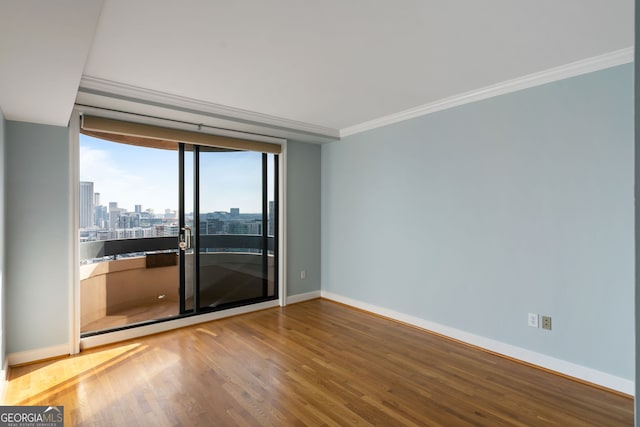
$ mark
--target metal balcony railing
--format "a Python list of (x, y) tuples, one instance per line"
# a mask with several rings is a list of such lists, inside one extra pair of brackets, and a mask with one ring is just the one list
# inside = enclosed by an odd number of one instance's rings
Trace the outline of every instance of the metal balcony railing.
[[(178, 236), (163, 237), (139, 238), (83, 242), (80, 243), (80, 260), (87, 260), (136, 253), (142, 253), (160, 251), (178, 250)], [(221, 234), (219, 235), (204, 235), (200, 236), (199, 248), (204, 249), (212, 248), (217, 249), (226, 248), (230, 250), (235, 249), (249, 249), (262, 250), (262, 235), (230, 235)], [(274, 247), (274, 240), (273, 236), (268, 236), (268, 251), (273, 251)]]

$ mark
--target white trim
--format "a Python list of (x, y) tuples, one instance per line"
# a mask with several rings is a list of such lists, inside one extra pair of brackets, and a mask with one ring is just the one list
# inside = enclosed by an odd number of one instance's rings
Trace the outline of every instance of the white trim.
[(522, 348), (484, 337), (409, 315), (322, 290), (322, 297), (334, 301), (412, 325), (430, 331), (497, 353), (575, 378), (595, 384), (633, 396), (635, 392), (634, 381), (619, 377), (603, 372)]
[(77, 354), (80, 350), (80, 321), (81, 317), (80, 300), (79, 252), (79, 184), (80, 180), (79, 175), (79, 136), (80, 116), (78, 110), (74, 109), (70, 118), (69, 131), (70, 167), (71, 222), (70, 222), (73, 238), (71, 242), (69, 250), (72, 255), (70, 268), (71, 274), (68, 292), (69, 294), (69, 354)]
[(1, 372), (0, 370), (0, 381), (2, 382), (0, 388), (0, 405), (4, 405), (5, 403), (5, 393), (7, 389), (8, 383), (8, 372), (9, 366), (7, 358), (6, 357), (3, 365), (2, 370)]
[(69, 343), (49, 347), (30, 350), (20, 352), (10, 353), (7, 356), (8, 365), (11, 366), (43, 360), (51, 358), (69, 355)]
[[(281, 144), (282, 150), (279, 159), (279, 207), (280, 211), (279, 264), (280, 269), (278, 286), (279, 296), (278, 300), (255, 304), (222, 311), (189, 317), (118, 331), (81, 339), (80, 322), (81, 315), (80, 298), (79, 263), (79, 238), (73, 239), (72, 247), (73, 257), (72, 278), (69, 291), (71, 304), (70, 323), (70, 354), (76, 354), (82, 349), (138, 337), (217, 319), (272, 307), (286, 305), (286, 210), (286, 162), (287, 140), (282, 138), (248, 134), (238, 131), (211, 129), (210, 133), (241, 137), (254, 140)], [(79, 113), (90, 112), (102, 117), (117, 118), (128, 118), (140, 123), (162, 125), (167, 126), (167, 121), (171, 123), (172, 127), (181, 128), (188, 128), (194, 126), (189, 124), (171, 122), (170, 120), (150, 117), (142, 117), (122, 112), (110, 112), (99, 108), (76, 106), (71, 119), (70, 130), (70, 139), (72, 158), (72, 189), (71, 189), (73, 209), (72, 217), (74, 235), (78, 236), (79, 220)], [(210, 129), (203, 129), (204, 133)]]
[(341, 138), (373, 129), (455, 107), (481, 100), (513, 92), (592, 72), (632, 62), (634, 58), (634, 50), (632, 46), (601, 55), (585, 59), (506, 81), (449, 97), (376, 119), (341, 129), (339, 133)]
[(287, 297), (287, 302), (288, 304), (292, 304), (310, 300), (320, 298), (321, 296), (321, 291), (319, 290), (317, 291), (313, 291), (305, 293), (293, 295)]
[(633, 46), (580, 60), (574, 62), (466, 92), (338, 130), (331, 128), (269, 115), (143, 88), (85, 75), (81, 79), (79, 92), (92, 92), (160, 105), (171, 108), (176, 108), (230, 120), (238, 120), (250, 123), (301, 132), (336, 139), (395, 123), (481, 100), (604, 69), (628, 63), (633, 61), (634, 51)]
[(287, 211), (286, 205), (287, 173), (287, 143), (282, 143), (282, 151), (279, 157), (279, 175), (278, 179), (279, 189), (279, 219), (278, 223), (279, 231), (278, 241), (279, 245), (279, 272), (279, 302), (282, 307), (287, 306), (287, 275), (286, 271), (287, 259), (287, 223), (286, 219)]
[(338, 138), (339, 132), (335, 129), (288, 119), (213, 103), (143, 88), (85, 75), (83, 75), (80, 84), (80, 91), (87, 90), (127, 98), (160, 104), (166, 106), (199, 112), (225, 118), (298, 131), (306, 133), (315, 134), (331, 138)]
[(180, 318), (173, 320), (146, 325), (118, 331), (87, 337), (80, 340), (81, 350), (122, 341), (146, 336), (162, 332), (170, 331), (176, 329), (243, 314), (249, 313), (279, 306), (278, 300), (274, 300), (225, 310), (203, 314)]

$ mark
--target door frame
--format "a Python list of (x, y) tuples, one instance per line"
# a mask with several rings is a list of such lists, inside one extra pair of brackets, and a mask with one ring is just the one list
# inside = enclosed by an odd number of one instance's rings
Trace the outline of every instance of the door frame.
[(212, 128), (208, 133), (252, 139), (281, 145), (282, 150), (278, 157), (278, 196), (278, 298), (274, 300), (217, 311), (210, 312), (158, 322), (92, 336), (81, 338), (80, 312), (79, 247), (79, 173), (79, 151), (80, 117), (82, 113), (91, 113), (92, 115), (141, 123), (181, 129), (192, 129), (195, 124), (173, 121), (167, 119), (145, 116), (100, 108), (76, 105), (72, 113), (69, 126), (69, 139), (71, 158), (70, 183), (71, 205), (71, 228), (75, 234), (72, 240), (69, 293), (69, 354), (77, 354), (83, 349), (89, 348), (166, 331), (209, 321), (279, 306), (285, 306), (287, 301), (286, 259), (287, 247), (286, 243), (287, 229), (286, 225), (287, 175), (287, 139), (261, 135), (248, 134), (238, 131), (223, 130), (217, 131)]

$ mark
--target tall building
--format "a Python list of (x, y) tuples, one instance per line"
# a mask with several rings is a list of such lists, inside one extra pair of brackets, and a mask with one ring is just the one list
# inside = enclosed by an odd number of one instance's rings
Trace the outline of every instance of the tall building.
[(95, 224), (94, 217), (95, 219), (94, 206), (94, 192), (93, 190), (94, 182), (82, 181), (80, 183), (80, 228), (86, 228), (91, 227)]
[(122, 229), (127, 229), (131, 228), (131, 224), (130, 221), (131, 219), (129, 215), (124, 213), (120, 213), (118, 217), (117, 223), (117, 227), (115, 228)]
[(135, 213), (142, 213), (142, 205), (138, 204), (136, 204), (135, 207)]
[(230, 211), (230, 215), (232, 219), (236, 219), (239, 218), (240, 213), (240, 209), (238, 208), (231, 208)]
[(106, 228), (109, 218), (107, 210), (108, 209), (104, 206), (100, 205), (96, 205), (95, 208), (95, 225), (99, 228)]
[(117, 202), (109, 202), (109, 213), (108, 211), (109, 218), (109, 230), (113, 230), (119, 227), (119, 218), (122, 213), (126, 211), (126, 209), (118, 208), (117, 206)]

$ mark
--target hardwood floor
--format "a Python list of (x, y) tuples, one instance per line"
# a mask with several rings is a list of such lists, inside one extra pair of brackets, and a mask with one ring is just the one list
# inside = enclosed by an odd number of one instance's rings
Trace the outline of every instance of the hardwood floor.
[(319, 425), (486, 426), (631, 426), (633, 422), (633, 400), (536, 369), (391, 321), (324, 300), (312, 301), (215, 321), (170, 332), (87, 351), (77, 356), (10, 369), (4, 404), (64, 405), (67, 425), (122, 426), (134, 425), (175, 426), (241, 425), (255, 426)]

